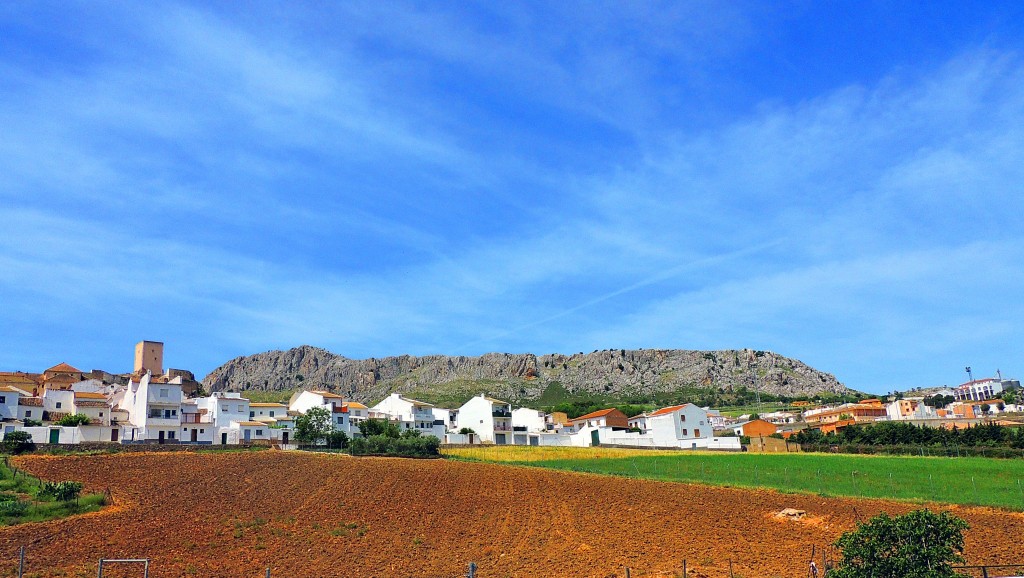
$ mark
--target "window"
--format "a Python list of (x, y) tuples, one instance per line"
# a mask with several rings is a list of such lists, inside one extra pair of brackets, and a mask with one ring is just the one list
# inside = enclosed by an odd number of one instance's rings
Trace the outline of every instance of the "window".
[(171, 439), (175, 439), (175, 434), (176, 432), (172, 430), (168, 432), (168, 438)]
[(31, 410), (26, 410), (25, 413), (25, 417), (27, 418), (31, 417), (32, 413)]
[(249, 411), (250, 419), (255, 417), (255, 412), (253, 411)]
[(221, 411), (224, 412), (229, 412), (229, 407), (225, 405), (223, 406), (221, 406)]
[(99, 417), (101, 417), (101, 419), (104, 415), (104, 413), (103, 412), (99, 412)]
[(205, 433), (205, 430), (203, 429), (201, 429), (199, 430), (200, 434)]
[(342, 416), (338, 416), (337, 418), (337, 422), (338, 424), (342, 424), (343, 422), (343, 418)]
[[(273, 417), (275, 416), (275, 412), (273, 410), (269, 411), (269, 417)], [(1, 399), (0, 401), (2, 401)]]
[(6, 403), (6, 396), (0, 396), (0, 403)]
[(56, 408), (59, 409), (62, 407), (62, 402), (56, 402)]
[(686, 417), (684, 414), (680, 414), (680, 420), (681, 422), (685, 422), (686, 421)]
[(257, 437), (258, 436), (264, 435), (263, 434), (262, 430), (257, 429), (255, 433), (256, 433)]
[(682, 435), (685, 436), (689, 435), (688, 434), (688, 430), (687, 429), (683, 429), (682, 431)]
[(169, 396), (169, 390), (166, 388), (161, 388), (159, 392), (159, 397), (162, 398), (168, 398)]
[(245, 410), (245, 406), (243, 405), (238, 405), (238, 410), (236, 410), (240, 413), (244, 413)]

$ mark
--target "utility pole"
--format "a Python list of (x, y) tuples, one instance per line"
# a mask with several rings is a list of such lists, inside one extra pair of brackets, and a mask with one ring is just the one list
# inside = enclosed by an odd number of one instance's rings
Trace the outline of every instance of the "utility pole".
[(969, 379), (969, 383), (973, 383), (973, 377), (972, 370), (970, 366), (966, 366), (968, 367), (965, 367), (965, 370), (968, 375)]

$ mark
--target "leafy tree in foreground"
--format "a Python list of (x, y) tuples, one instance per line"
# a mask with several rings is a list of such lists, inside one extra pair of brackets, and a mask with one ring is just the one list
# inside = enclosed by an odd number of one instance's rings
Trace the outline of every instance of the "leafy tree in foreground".
[(2, 448), (5, 453), (14, 454), (18, 454), (35, 450), (35, 445), (30, 434), (24, 431), (13, 431), (5, 434), (2, 443)]
[(964, 562), (962, 555), (964, 544), (963, 531), (969, 527), (965, 521), (946, 512), (937, 514), (927, 509), (914, 511), (902, 516), (891, 517), (883, 513), (858, 526), (856, 530), (845, 533), (835, 542), (843, 554), (838, 568), (828, 574), (829, 578), (959, 578), (968, 576), (955, 571), (951, 565)]
[(326, 440), (330, 434), (334, 431), (331, 412), (325, 407), (315, 407), (310, 409), (302, 415), (298, 416), (295, 421), (295, 436), (298, 441), (305, 443), (318, 443), (323, 440)]

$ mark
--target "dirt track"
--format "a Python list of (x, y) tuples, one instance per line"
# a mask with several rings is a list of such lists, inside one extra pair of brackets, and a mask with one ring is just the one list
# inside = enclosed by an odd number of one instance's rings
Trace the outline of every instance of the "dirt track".
[[(99, 513), (69, 519), (0, 529), (0, 576), (15, 568), (18, 545), (28, 546), (28, 576), (96, 576), (96, 561), (102, 557), (151, 557), (151, 577), (189, 576), (262, 577), (268, 565), (274, 576), (309, 577), (344, 576), (410, 576), (436, 578), (464, 575), (468, 561), (477, 562), (480, 577), (513, 576), (624, 576), (623, 566), (633, 567), (633, 575), (671, 575), (686, 558), (693, 577), (725, 578), (730, 558), (737, 575), (745, 578), (804, 577), (811, 544), (826, 544), (853, 525), (854, 509), (864, 518), (881, 511), (904, 512), (911, 506), (878, 501), (828, 499), (811, 496), (642, 481), (503, 466), (442, 461), (367, 459), (280, 452), (219, 454), (172, 453), (74, 457), (27, 457), (17, 462), (47, 480), (77, 479), (92, 489), (111, 488), (118, 505)], [(1014, 552), (1013, 537), (1024, 535), (1024, 515), (984, 509), (950, 508), (973, 525), (967, 536), (967, 557), (974, 563), (1024, 563)], [(770, 515), (788, 506), (808, 511), (805, 521), (778, 521)]]

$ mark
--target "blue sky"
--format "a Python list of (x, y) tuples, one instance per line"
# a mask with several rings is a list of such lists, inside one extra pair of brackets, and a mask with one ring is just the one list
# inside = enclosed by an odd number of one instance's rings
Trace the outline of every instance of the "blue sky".
[(0, 3), (0, 370), (37, 371), (63, 360), (85, 369), (129, 370), (135, 341), (164, 340), (166, 364), (204, 374), (232, 357), (309, 343), (355, 358), (403, 354), (564, 353), (610, 348), (764, 349), (795, 357), (868, 392), (960, 382), (967, 364), (977, 375), (1020, 375), (1024, 314), (1024, 4), (1017, 2), (561, 2), (127, 3), (63, 2)]

